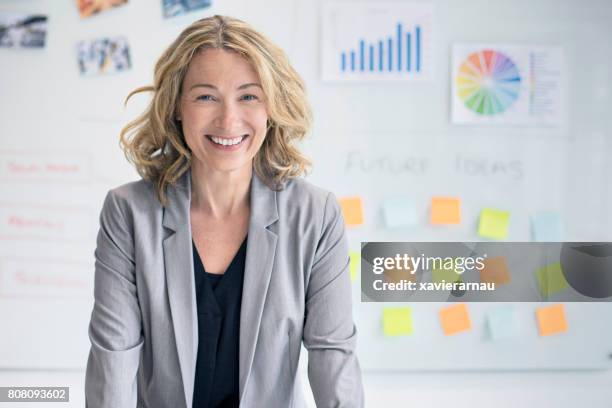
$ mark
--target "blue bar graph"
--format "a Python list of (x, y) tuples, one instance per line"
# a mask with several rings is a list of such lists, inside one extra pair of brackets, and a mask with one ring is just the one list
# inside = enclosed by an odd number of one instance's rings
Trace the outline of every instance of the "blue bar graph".
[(401, 23), (398, 23), (397, 26), (397, 67), (398, 71), (402, 71), (402, 27)]
[(393, 70), (393, 66), (392, 62), (393, 62), (392, 58), (393, 46), (393, 41), (391, 37), (387, 39), (388, 47), (388, 51), (387, 49), (388, 59), (388, 71), (392, 71)]
[(382, 71), (383, 69), (383, 43), (380, 39), (378, 42), (378, 46), (379, 64), (379, 69), (377, 70)]
[[(418, 73), (422, 72), (423, 55), (422, 38), (423, 37), (421, 25), (415, 25), (413, 31), (407, 30), (401, 22), (397, 22), (395, 26), (395, 33), (383, 39), (378, 39), (370, 41), (366, 39), (358, 39), (356, 48), (340, 51), (340, 72), (401, 72)], [(394, 66), (394, 54), (397, 61)], [(351, 58), (348, 62), (346, 57)]]
[(360, 40), (359, 46), (360, 50), (360, 71), (364, 71), (365, 67), (365, 54), (364, 50), (365, 46), (365, 42), (364, 40)]
[(409, 73), (411, 70), (411, 35), (410, 33), (406, 33), (406, 42), (407, 46), (406, 59), (406, 68)]
[(416, 26), (415, 29), (415, 43), (416, 53), (416, 71), (418, 72), (420, 71), (421, 59), (421, 39), (420, 26)]

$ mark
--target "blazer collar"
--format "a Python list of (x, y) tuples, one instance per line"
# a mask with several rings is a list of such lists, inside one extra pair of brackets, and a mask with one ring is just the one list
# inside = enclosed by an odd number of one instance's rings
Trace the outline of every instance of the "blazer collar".
[[(187, 407), (192, 403), (198, 343), (197, 302), (196, 303), (190, 216), (191, 186), (191, 168), (179, 178), (178, 183), (167, 188), (168, 205), (163, 209), (162, 224), (164, 228), (163, 251), (166, 282), (179, 363)], [(277, 234), (267, 228), (279, 219), (276, 192), (269, 188), (253, 171), (250, 189), (250, 198), (251, 212), (249, 225), (240, 320), (239, 363), (239, 391), (241, 402), (251, 372), (264, 305), (275, 257)]]
[[(189, 220), (189, 216), (191, 196), (191, 167), (178, 179), (177, 185), (169, 186), (168, 191), (168, 204), (164, 210), (162, 225), (174, 232), (185, 226), (185, 220)], [(266, 227), (278, 220), (278, 212), (276, 200), (276, 192), (268, 187), (259, 177), (253, 169), (250, 191), (250, 196), (251, 214), (250, 225), (255, 224), (262, 227)], [(190, 229), (190, 223), (188, 225)]]

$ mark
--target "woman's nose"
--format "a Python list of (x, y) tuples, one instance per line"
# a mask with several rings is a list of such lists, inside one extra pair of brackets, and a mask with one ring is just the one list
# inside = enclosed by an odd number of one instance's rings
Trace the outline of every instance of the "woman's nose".
[(230, 102), (224, 102), (221, 104), (221, 108), (213, 124), (218, 128), (226, 130), (231, 130), (239, 124), (240, 120), (240, 114), (239, 109), (234, 103)]

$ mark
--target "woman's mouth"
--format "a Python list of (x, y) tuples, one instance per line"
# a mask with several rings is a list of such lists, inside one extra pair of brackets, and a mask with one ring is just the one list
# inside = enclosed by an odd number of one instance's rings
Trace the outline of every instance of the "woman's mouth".
[(231, 151), (239, 149), (244, 143), (243, 142), (250, 136), (247, 134), (235, 137), (219, 137), (211, 135), (206, 135), (206, 137), (215, 148), (226, 151)]

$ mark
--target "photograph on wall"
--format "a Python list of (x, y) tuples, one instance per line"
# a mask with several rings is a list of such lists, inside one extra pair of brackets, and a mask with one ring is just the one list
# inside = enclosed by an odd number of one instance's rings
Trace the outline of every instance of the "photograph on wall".
[(432, 79), (433, 67), (433, 6), (429, 3), (352, 3), (341, 2), (324, 4), (321, 42), (322, 62), (322, 76), (324, 81), (348, 81), (352, 82), (375, 81), (426, 81)]
[(209, 7), (211, 4), (211, 0), (162, 0), (163, 12), (164, 17), (167, 18), (178, 16), (193, 11)]
[(127, 0), (77, 0), (77, 4), (79, 12), (81, 18), (86, 18), (115, 7), (123, 5), (127, 3)]
[(42, 48), (45, 46), (47, 30), (47, 16), (41, 15), (33, 15), (18, 13), (0, 12), (0, 47), (11, 48)]
[(78, 51), (78, 61), (80, 74), (84, 76), (94, 76), (106, 74), (118, 73), (127, 70), (131, 68), (131, 61), (129, 48), (127, 40), (123, 37), (115, 37), (113, 38), (105, 38), (79, 42), (77, 47)]
[(456, 45), (453, 49), (452, 72), (452, 121), (457, 124), (490, 125), (551, 126), (556, 127), (561, 125), (562, 117), (562, 100), (563, 56), (561, 46), (517, 46), (493, 44), (485, 45)]

